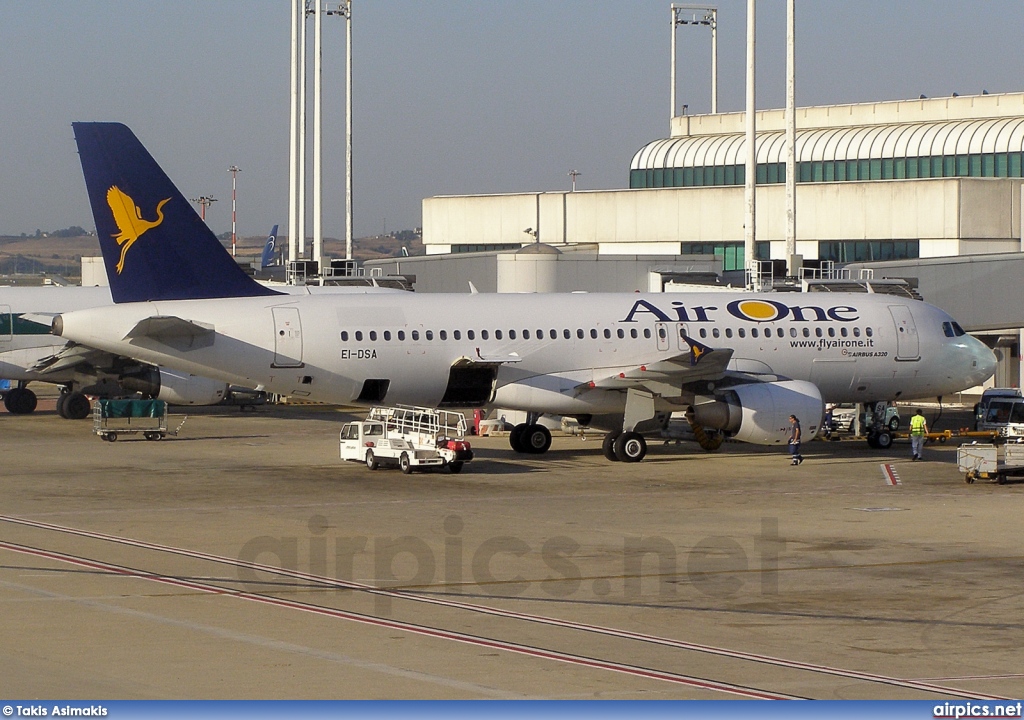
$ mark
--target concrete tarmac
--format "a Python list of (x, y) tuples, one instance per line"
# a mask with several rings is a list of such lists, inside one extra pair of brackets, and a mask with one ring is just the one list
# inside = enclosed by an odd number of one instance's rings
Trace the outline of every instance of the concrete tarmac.
[[(653, 443), (641, 464), (610, 463), (601, 456), (600, 436), (561, 436), (545, 456), (515, 456), (504, 437), (472, 438), (478, 456), (461, 474), (376, 471), (337, 459), (337, 430), (352, 415), (324, 406), (192, 411), (179, 436), (154, 443), (132, 435), (107, 444), (92, 434), (92, 421), (61, 421), (44, 398), (33, 416), (0, 415), (0, 675), (7, 698), (179, 698), (881, 698), (1020, 697), (1024, 682), (1024, 605), (1022, 598), (1024, 484), (965, 483), (956, 468), (956, 443), (926, 446), (924, 462), (912, 463), (905, 442), (882, 454), (858, 442), (805, 442), (805, 463), (792, 468), (785, 450), (729, 443), (711, 455), (690, 444)], [(902, 484), (889, 485), (880, 467), (892, 462)]]

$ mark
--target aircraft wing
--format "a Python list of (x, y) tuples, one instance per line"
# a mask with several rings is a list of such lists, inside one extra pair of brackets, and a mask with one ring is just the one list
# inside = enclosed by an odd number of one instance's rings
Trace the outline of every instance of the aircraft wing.
[(579, 389), (645, 389), (652, 393), (666, 397), (679, 397), (684, 385), (696, 381), (718, 380), (724, 377), (733, 355), (732, 348), (711, 348), (691, 339), (686, 339), (690, 346), (689, 351), (669, 358), (628, 368), (582, 385)]
[(82, 365), (89, 367), (109, 367), (115, 355), (107, 352), (70, 342), (56, 354), (40, 359), (29, 369), (33, 372), (37, 372), (43, 375), (73, 368)]

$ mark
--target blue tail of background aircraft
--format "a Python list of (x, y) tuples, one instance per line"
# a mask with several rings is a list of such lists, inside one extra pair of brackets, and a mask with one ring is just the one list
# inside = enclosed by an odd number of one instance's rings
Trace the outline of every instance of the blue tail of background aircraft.
[(73, 126), (113, 301), (118, 303), (154, 300), (194, 299), (271, 295), (278, 293), (257, 283), (242, 270), (129, 128), (119, 123), (77, 123)]
[(272, 229), (270, 234), (267, 239), (261, 258), (261, 269), (265, 269), (273, 264), (275, 254), (276, 254), (276, 238), (279, 226), (275, 224)]

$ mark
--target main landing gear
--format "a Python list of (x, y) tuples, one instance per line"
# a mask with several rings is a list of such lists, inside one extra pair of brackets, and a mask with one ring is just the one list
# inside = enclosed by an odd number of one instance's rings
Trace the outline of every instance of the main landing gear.
[(606, 435), (602, 445), (603, 454), (609, 461), (634, 462), (639, 462), (645, 457), (647, 450), (647, 445), (643, 436), (633, 430), (625, 432), (611, 432)]
[(58, 415), (65, 419), (79, 420), (88, 417), (91, 412), (92, 408), (91, 402), (85, 394), (77, 391), (71, 391), (69, 392), (62, 392), (57, 401), (56, 408)]
[(515, 426), (510, 433), (509, 440), (511, 448), (517, 453), (540, 454), (547, 452), (551, 444), (551, 435), (549, 430), (536, 422), (537, 417), (529, 417), (527, 422)]
[(9, 390), (4, 394), (4, 403), (5, 407), (9, 413), (18, 415), (31, 413), (37, 408), (37, 398), (34, 392), (24, 387), (22, 384), (17, 387)]

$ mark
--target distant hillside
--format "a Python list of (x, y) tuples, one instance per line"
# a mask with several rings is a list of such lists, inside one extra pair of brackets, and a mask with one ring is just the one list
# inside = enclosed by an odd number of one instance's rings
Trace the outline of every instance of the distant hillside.
[[(73, 279), (79, 278), (81, 273), (81, 257), (100, 255), (98, 242), (94, 235), (82, 235), (73, 237), (36, 236), (28, 237), (0, 236), (0, 276), (20, 273), (35, 274), (39, 273), (58, 274)], [(410, 255), (423, 255), (424, 251), (421, 238), (409, 231), (397, 234), (406, 239), (400, 240), (393, 235), (361, 238), (355, 239), (353, 254), (357, 260), (363, 260), (399, 256), (404, 246)], [(236, 252), (241, 257), (255, 257), (261, 253), (266, 237), (262, 236), (239, 237)], [(345, 244), (343, 240), (324, 238), (325, 252), (329, 257), (343, 258), (345, 254)], [(307, 252), (311, 243), (307, 239)]]

